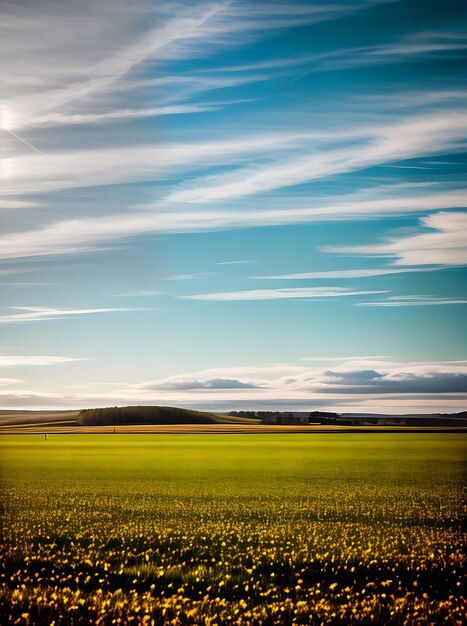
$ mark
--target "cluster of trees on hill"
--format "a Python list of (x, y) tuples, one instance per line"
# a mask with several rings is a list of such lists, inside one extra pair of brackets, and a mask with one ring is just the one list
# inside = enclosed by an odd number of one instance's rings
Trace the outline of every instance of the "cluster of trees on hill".
[(209, 413), (188, 410), (174, 407), (152, 406), (130, 406), (126, 407), (114, 407), (82, 410), (78, 415), (78, 425), (157, 425), (180, 424), (205, 424), (216, 423), (215, 416)]
[(313, 417), (320, 418), (335, 418), (339, 417), (339, 414), (333, 412), (319, 411), (314, 411), (310, 413), (310, 417), (315, 418)]

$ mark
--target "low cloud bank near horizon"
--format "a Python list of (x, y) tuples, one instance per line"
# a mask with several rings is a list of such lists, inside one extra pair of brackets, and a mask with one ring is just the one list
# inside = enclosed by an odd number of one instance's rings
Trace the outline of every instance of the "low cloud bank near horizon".
[(467, 404), (467, 362), (423, 363), (400, 363), (363, 357), (342, 362), (331, 369), (325, 366), (270, 365), (270, 366), (222, 368), (178, 375), (163, 379), (138, 383), (112, 383), (112, 390), (104, 383), (92, 383), (73, 393), (47, 393), (17, 388), (19, 384), (27, 384), (20, 380), (5, 381), (9, 389), (0, 391), (0, 406), (7, 408), (80, 408), (128, 404), (163, 404), (221, 410), (243, 409), (249, 406), (267, 410), (276, 408), (313, 410), (317, 408), (343, 411), (422, 412), (454, 412), (464, 410)]

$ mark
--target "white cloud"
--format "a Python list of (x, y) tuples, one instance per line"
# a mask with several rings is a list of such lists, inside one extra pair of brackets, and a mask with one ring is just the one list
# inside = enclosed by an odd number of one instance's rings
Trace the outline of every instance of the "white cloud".
[(15, 310), (25, 311), (25, 313), (18, 313), (0, 316), (0, 324), (23, 322), (46, 321), (56, 319), (64, 319), (68, 317), (81, 316), (85, 316), (93, 314), (99, 314), (117, 312), (125, 312), (139, 310), (143, 309), (125, 308), (106, 308), (84, 309), (58, 309), (42, 307), (30, 307), (18, 306), (16, 307), (9, 307)]
[[(458, 101), (464, 102), (467, 97), (467, 90), (463, 89), (451, 89), (429, 90), (423, 88), (415, 91), (404, 91), (391, 94), (387, 93), (383, 95), (379, 94), (369, 95), (365, 96), (366, 101), (374, 105), (383, 105), (383, 107), (390, 106), (391, 109), (397, 108), (397, 109), (421, 107), (432, 107), (433, 105)], [(360, 102), (361, 96), (355, 98), (356, 103)]]
[[(451, 110), (443, 113), (408, 117), (400, 121), (373, 126), (365, 125), (361, 127), (261, 135), (230, 139), (220, 142), (212, 142), (165, 145), (133, 145), (86, 150), (78, 150), (13, 156), (2, 160), (2, 193), (6, 195), (37, 193), (70, 188), (140, 182), (159, 179), (168, 172), (185, 168), (186, 173), (195, 168), (211, 165), (234, 165), (239, 162), (244, 166), (224, 174), (207, 176), (186, 181), (182, 186), (168, 195), (168, 203), (186, 202), (191, 203), (223, 201), (323, 178), (335, 174), (354, 171), (393, 161), (458, 150), (467, 136), (467, 113)], [(272, 161), (270, 154), (277, 155)]]
[(379, 357), (363, 357), (354, 357), (339, 364), (327, 365), (297, 366), (293, 364), (270, 364), (254, 366), (223, 367), (181, 374), (160, 380), (126, 384), (114, 384), (101, 391), (79, 391), (79, 386), (73, 394), (48, 394), (29, 389), (0, 392), (0, 402), (3, 406), (22, 407), (76, 407), (139, 404), (164, 404), (220, 410), (229, 410), (241, 408), (313, 410), (317, 408), (342, 411), (401, 413), (412, 412), (458, 411), (465, 409), (467, 400), (467, 361), (449, 362), (398, 362)]
[(326, 247), (326, 251), (350, 254), (375, 255), (395, 257), (394, 264), (398, 266), (413, 265), (432, 265), (459, 266), (467, 264), (467, 213), (457, 212), (440, 212), (420, 218), (421, 226), (432, 231), (419, 233), (409, 236), (395, 238), (386, 243), (381, 244), (347, 247)]
[(317, 362), (332, 361), (345, 362), (361, 360), (371, 360), (373, 361), (377, 359), (380, 360), (389, 358), (387, 356), (381, 355), (375, 356), (374, 354), (369, 356), (352, 356), (330, 357), (302, 357), (302, 360), (307, 361), (313, 361)]
[(207, 390), (234, 390), (257, 389), (267, 386), (265, 382), (261, 380), (242, 379), (234, 378), (216, 377), (212, 378), (206, 377), (200, 377), (196, 376), (173, 376), (162, 380), (150, 381), (133, 386), (134, 389), (151, 391), (156, 390), (185, 391), (206, 389)]
[(353, 10), (369, 6), (370, 2), (308, 7), (301, 5), (269, 3), (247, 3), (235, 1), (203, 2), (164, 2), (148, 4), (140, 0), (131, 3), (115, 0), (110, 5), (83, 0), (65, 1), (59, 4), (46, 0), (39, 6), (19, 1), (2, 6), (1, 36), (3, 45), (3, 90), (6, 95), (2, 108), (2, 125), (11, 130), (24, 125), (60, 123), (68, 116), (71, 123), (74, 115), (98, 115), (94, 109), (106, 104), (108, 113), (121, 109), (116, 102), (116, 86), (129, 93), (128, 84), (144, 70), (144, 64), (150, 62), (155, 65), (176, 59), (210, 56), (220, 49), (254, 40), (278, 29), (338, 18)]
[(271, 364), (252, 365), (221, 367), (211, 368), (196, 372), (196, 376), (203, 378), (225, 377), (242, 378), (254, 378), (259, 379), (264, 378), (268, 379), (305, 371), (306, 367), (285, 363), (269, 363)]
[(230, 261), (218, 262), (212, 264), (214, 265), (233, 265), (250, 264), (255, 262), (252, 260), (235, 260), (234, 261)]
[(23, 383), (24, 381), (20, 379), (4, 378), (0, 378), (0, 387), (3, 386), (10, 386), (8, 385)]
[(226, 164), (245, 161), (256, 155), (263, 156), (274, 149), (289, 150), (291, 145), (297, 147), (304, 142), (303, 134), (291, 133), (269, 134), (222, 141), (150, 145), (129, 145), (81, 150), (72, 150), (56, 152), (13, 156), (2, 160), (2, 169), (0, 175), (2, 183), (2, 195), (13, 195), (45, 192), (64, 189), (140, 182), (159, 179), (170, 170), (183, 167), (190, 168), (222, 163)]
[(377, 48), (367, 51), (367, 54), (377, 56), (393, 56), (404, 57), (411, 54), (426, 54), (447, 51), (453, 51), (457, 50), (461, 51), (467, 48), (465, 37), (459, 41), (455, 42), (448, 41), (440, 42), (412, 43), (402, 44), (390, 46), (390, 45), (375, 47)]
[[(395, 42), (374, 46), (366, 46), (336, 49), (316, 54), (296, 56), (291, 58), (274, 58), (260, 62), (219, 68), (223, 72), (251, 72), (261, 70), (291, 67), (303, 65), (307, 66), (297, 77), (301, 78), (307, 74), (323, 71), (327, 71), (379, 64), (411, 61), (413, 56), (427, 56), (442, 52), (461, 52), (467, 48), (466, 38), (462, 32), (453, 36), (449, 33), (439, 33), (431, 34), (418, 33), (417, 37), (406, 37)], [(214, 71), (208, 68), (207, 72)]]
[(431, 371), (422, 373), (412, 372), (388, 372), (373, 370), (347, 371), (335, 371), (329, 370), (324, 372), (322, 380), (318, 383), (311, 380), (311, 386), (320, 391), (342, 394), (401, 393), (428, 393), (432, 394), (441, 393), (467, 393), (467, 372), (443, 372)]
[(165, 280), (171, 280), (175, 281), (182, 280), (195, 280), (205, 278), (209, 276), (216, 275), (219, 273), (217, 272), (200, 272), (202, 273), (182, 274), (175, 275), (165, 278)]
[(13, 199), (7, 199), (1, 200), (0, 198), (0, 209), (17, 209), (30, 208), (36, 206), (36, 203), (30, 201), (26, 201)]
[(38, 366), (46, 366), (72, 362), (82, 360), (77, 358), (61, 356), (47, 356), (35, 355), (33, 356), (29, 355), (25, 356), (7, 355), (0, 355), (0, 368), (4, 368)]
[[(360, 269), (338, 270), (334, 270), (315, 272), (308, 272), (292, 274), (265, 276), (255, 276), (252, 278), (263, 279), (276, 279), (285, 280), (308, 279), (349, 279), (369, 277), (404, 273), (432, 271), (432, 268), (410, 268), (406, 269), (400, 268), (374, 268), (370, 269)], [(437, 269), (444, 269), (442, 268), (434, 268)]]
[(373, 307), (401, 307), (451, 305), (458, 305), (467, 304), (467, 299), (457, 298), (446, 298), (430, 296), (424, 296), (410, 295), (408, 296), (395, 296), (384, 299), (378, 302), (366, 302), (356, 303), (356, 306)]
[(182, 189), (171, 194), (168, 198), (175, 202), (205, 202), (224, 201), (253, 194), (299, 184), (336, 174), (355, 171), (379, 164), (386, 164), (394, 161), (458, 150), (462, 140), (467, 139), (467, 114), (461, 110), (416, 116), (387, 125), (357, 129), (353, 131), (354, 138), (360, 137), (360, 141), (356, 144), (323, 147), (311, 146), (306, 150), (302, 150), (300, 155), (285, 157), (281, 155), (268, 163), (250, 166), (224, 174), (206, 176), (184, 184)]
[(313, 55), (304, 55), (300, 56), (296, 56), (291, 58), (274, 58), (260, 62), (241, 65), (229, 66), (225, 66), (217, 68), (209, 68), (204, 70), (204, 72), (212, 73), (213, 72), (220, 73), (218, 72), (226, 73), (249, 72), (267, 69), (271, 69), (287, 67), (293, 67), (299, 65), (307, 64), (317, 57)]
[(50, 126), (67, 125), (82, 125), (111, 122), (118, 120), (124, 120), (171, 115), (194, 113), (214, 111), (220, 108), (220, 105), (199, 103), (201, 104), (171, 105), (141, 109), (119, 109), (101, 113), (68, 114), (58, 113), (53, 113), (40, 117), (32, 118), (28, 124), (28, 119), (20, 123), (21, 127), (38, 127), (45, 128)]
[(413, 57), (430, 57), (439, 53), (451, 53), (458, 56), (462, 56), (463, 52), (467, 47), (467, 41), (464, 33), (419, 33), (411, 34), (396, 41), (385, 43), (379, 45), (354, 47), (335, 49), (319, 54), (308, 57), (307, 63), (308, 67), (298, 78), (318, 72), (350, 69), (358, 67), (386, 64), (413, 62)]
[(46, 286), (55, 285), (58, 283), (36, 282), (10, 282), (6, 283), (0, 283), (0, 286), (12, 287), (13, 288), (39, 287)]
[[(4, 48), (9, 54), (4, 60), (10, 70), (7, 76), (8, 93), (18, 93), (15, 112), (7, 109), (8, 118), (4, 126), (15, 128), (16, 118), (26, 117), (31, 113), (41, 115), (45, 111), (71, 104), (100, 92), (109, 90), (114, 82), (124, 77), (133, 68), (148, 59), (161, 54), (163, 49), (186, 40), (195, 40), (209, 34), (209, 23), (225, 10), (228, 5), (198, 5), (175, 13), (172, 17), (164, 16), (162, 11), (151, 16), (151, 10), (146, 13), (157, 25), (144, 29), (142, 34), (136, 35), (133, 27), (142, 15), (140, 11), (144, 5), (137, 3), (135, 12), (119, 0), (110, 7), (99, 6), (82, 0), (74, 6), (67, 2), (61, 7), (51, 3), (42, 3), (40, 13), (29, 6), (28, 16), (15, 11), (13, 7), (4, 16)], [(21, 98), (21, 88), (26, 77), (36, 76), (28, 91), (28, 98)], [(215, 37), (221, 27), (210, 34)], [(34, 74), (35, 63), (39, 71)]]
[[(302, 223), (326, 220), (365, 219), (381, 216), (463, 206), (467, 205), (467, 192), (454, 191), (402, 196), (379, 197), (377, 189), (361, 194), (323, 200), (323, 205), (307, 208), (232, 210), (200, 210), (192, 211), (168, 209), (129, 213), (124, 215), (112, 215), (100, 217), (65, 220), (50, 224), (36, 230), (7, 234), (0, 237), (0, 259), (7, 259), (77, 253), (147, 233), (178, 233)], [(376, 197), (372, 200), (366, 198), (372, 191)]]
[(316, 287), (312, 288), (292, 288), (251, 290), (232, 292), (212, 293), (178, 296), (182, 299), (186, 299), (212, 301), (241, 301), (289, 299), (342, 297), (375, 294), (387, 293), (387, 291), (349, 291), (343, 288), (321, 287)]

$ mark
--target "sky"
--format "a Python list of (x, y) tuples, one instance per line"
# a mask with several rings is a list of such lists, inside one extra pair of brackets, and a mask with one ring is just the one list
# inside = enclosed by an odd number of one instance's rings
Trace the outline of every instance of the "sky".
[(467, 13), (464, 0), (218, 1), (92, 0), (0, 0), (0, 216), (0, 409), (62, 409), (135, 404), (161, 404), (213, 410), (280, 409), (399, 413), (457, 412), (467, 409), (467, 287), (466, 95)]

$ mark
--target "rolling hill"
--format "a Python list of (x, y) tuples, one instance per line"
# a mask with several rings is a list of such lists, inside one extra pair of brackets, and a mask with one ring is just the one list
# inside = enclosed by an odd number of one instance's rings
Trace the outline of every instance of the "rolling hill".
[(110, 425), (143, 425), (214, 424), (219, 422), (219, 418), (216, 414), (202, 411), (189, 410), (175, 407), (155, 406), (129, 406), (125, 407), (118, 407), (91, 409), (86, 409), (79, 412), (78, 417), (78, 425), (83, 426)]

